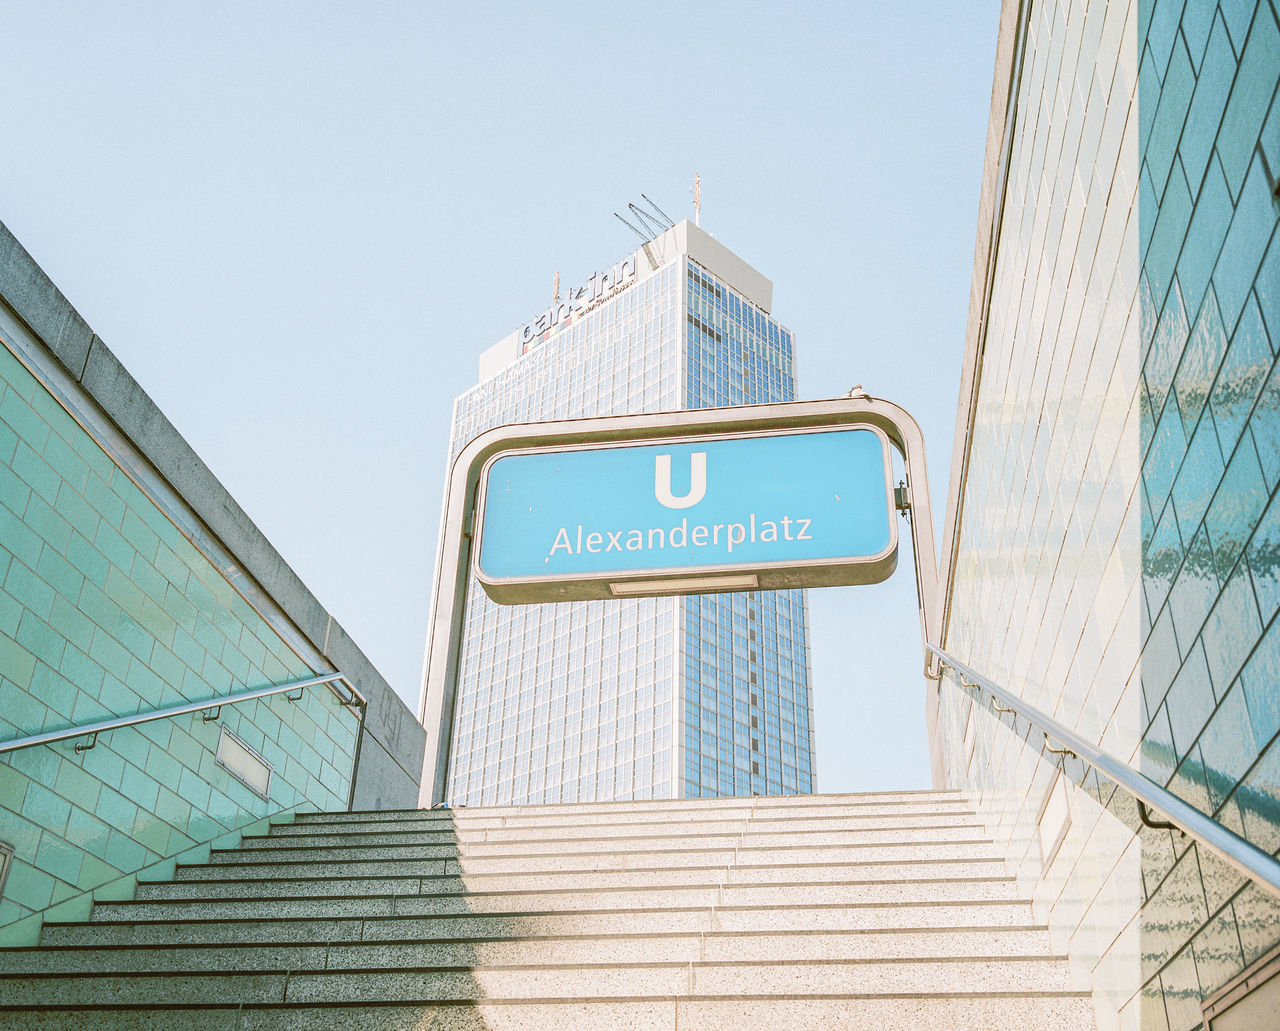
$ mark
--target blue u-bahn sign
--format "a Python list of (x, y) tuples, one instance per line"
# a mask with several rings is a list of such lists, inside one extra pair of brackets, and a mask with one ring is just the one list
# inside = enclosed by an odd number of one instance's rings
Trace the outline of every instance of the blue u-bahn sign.
[(877, 427), (774, 431), (568, 447), (540, 447), (503, 452), (491, 457), (481, 470), (472, 568), (485, 591), (498, 602), (524, 602), (879, 582), (889, 576), (896, 565), (897, 537), (888, 440)]

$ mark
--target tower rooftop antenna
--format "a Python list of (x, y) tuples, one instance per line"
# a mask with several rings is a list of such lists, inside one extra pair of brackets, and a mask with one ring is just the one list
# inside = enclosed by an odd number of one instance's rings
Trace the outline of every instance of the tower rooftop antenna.
[(695, 172), (695, 177), (693, 190), (694, 200), (695, 226), (700, 227), (701, 193), (700, 195), (701, 179), (700, 174)]
[(615, 217), (635, 233), (644, 242), (648, 242), (649, 237), (643, 232), (617, 212), (615, 211)]
[(666, 224), (666, 228), (672, 228), (675, 222), (654, 202), (643, 193), (640, 194), (642, 198), (661, 218)]
[[(640, 237), (642, 249), (651, 269), (657, 270), (659, 263), (650, 246), (651, 234), (647, 234), (628, 221), (615, 211), (615, 217)], [(636, 212), (635, 205), (628, 205), (632, 211)], [(641, 225), (649, 226), (641, 220)]]
[(648, 232), (650, 240), (661, 234), (667, 228), (652, 215), (647, 213), (633, 203), (628, 202), (628, 207), (638, 223)]

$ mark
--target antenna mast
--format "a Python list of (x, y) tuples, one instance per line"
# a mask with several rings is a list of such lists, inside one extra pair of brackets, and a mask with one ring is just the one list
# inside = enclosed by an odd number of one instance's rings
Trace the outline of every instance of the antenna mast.
[(700, 189), (701, 179), (699, 173), (695, 173), (695, 179), (693, 191), (694, 195), (695, 226), (700, 227), (700, 212), (701, 204)]
[(650, 199), (642, 193), (641, 196), (652, 210), (647, 211), (629, 202), (628, 208), (638, 227), (615, 211), (615, 216), (642, 240), (641, 246), (651, 269), (656, 270), (660, 264), (651, 247), (651, 242), (675, 225), (670, 218)]
[(660, 208), (649, 198), (645, 194), (641, 193), (642, 198), (661, 218), (666, 223), (665, 228), (670, 228), (674, 227), (674, 223), (666, 213)]

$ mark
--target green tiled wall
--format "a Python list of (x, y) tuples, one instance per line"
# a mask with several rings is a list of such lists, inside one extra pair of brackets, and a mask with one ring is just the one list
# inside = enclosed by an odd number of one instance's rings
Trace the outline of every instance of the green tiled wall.
[[(1036, 0), (1004, 9), (1021, 19), (1006, 182), (999, 182), (999, 234), (980, 335), (979, 372), (945, 645), (971, 664), (1270, 852), (1280, 849), (1280, 500), (1280, 245), (1276, 188), (1280, 167), (1280, 21), (1277, 0)], [(1142, 828), (1133, 800), (1077, 761), (1044, 753), (1040, 736), (1014, 732), (947, 675), (939, 696), (940, 756), (948, 783), (968, 790), (1048, 916), (1055, 940), (1092, 979), (1100, 1028), (1198, 1028), (1202, 1001), (1280, 940), (1280, 906), (1210, 854), (1170, 831)], [(1069, 820), (1056, 852), (1043, 841), (1042, 805), (1060, 773), (1068, 783)]]
[[(312, 672), (254, 609), (5, 346), (0, 348), (0, 741), (308, 677)], [(206, 722), (199, 713), (103, 733), (93, 749), (77, 755), (71, 741), (0, 755), (0, 839), (13, 845), (16, 854), (0, 902), (0, 926), (238, 827), (307, 802), (325, 810), (346, 808), (359, 721), (324, 687), (309, 689), (296, 704), (279, 695), (222, 710), (220, 722)], [(275, 767), (269, 800), (263, 800), (215, 764), (214, 751), (224, 724)]]
[[(1273, 2), (1221, 3), (1142, 0), (1139, 10), (1141, 144), (1142, 326), (1141, 440), (1142, 466), (1144, 772), (1270, 853), (1280, 847), (1280, 596), (1280, 500), (1280, 307), (1280, 204), (1273, 193), (1280, 170), (1280, 22)], [(1206, 854), (1167, 834), (1144, 848), (1142, 876), (1148, 900), (1142, 911), (1143, 1026), (1178, 1031), (1201, 1026), (1200, 1002), (1280, 940), (1280, 905)]]

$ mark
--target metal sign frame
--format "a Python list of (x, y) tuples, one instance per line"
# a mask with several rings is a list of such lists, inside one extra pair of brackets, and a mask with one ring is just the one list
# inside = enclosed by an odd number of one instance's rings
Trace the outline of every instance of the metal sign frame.
[(463, 448), (452, 465), (445, 495), (419, 716), (428, 732), (420, 803), (428, 806), (444, 801), (455, 707), (467, 587), (470, 573), (478, 485), (485, 463), (499, 453), (522, 449), (669, 441), (677, 438), (740, 435), (756, 432), (867, 426), (879, 428), (903, 458), (906, 471), (906, 505), (909, 510), (923, 643), (935, 639), (941, 613), (937, 563), (923, 436), (917, 422), (906, 410), (889, 401), (861, 394), (847, 398), (754, 405), (501, 426), (478, 436)]
[[(876, 425), (786, 428), (628, 440), (610, 444), (598, 443), (502, 450), (489, 456), (481, 466), (471, 545), (471, 573), (490, 597), (503, 605), (750, 590), (775, 590), (802, 587), (840, 586), (881, 582), (892, 574), (897, 564), (898, 534), (888, 436)], [(878, 553), (864, 556), (729, 562), (598, 572), (560, 573), (505, 577), (488, 575), (482, 567), (484, 518), (491, 471), (496, 462), (514, 456), (540, 455), (672, 444), (695, 444), (852, 431), (871, 433), (880, 444), (888, 545)]]

